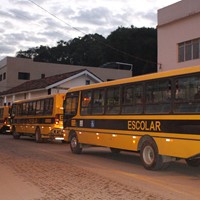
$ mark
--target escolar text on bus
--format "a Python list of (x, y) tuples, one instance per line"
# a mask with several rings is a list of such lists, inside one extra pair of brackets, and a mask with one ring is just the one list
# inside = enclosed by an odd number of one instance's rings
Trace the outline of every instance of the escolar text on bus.
[(132, 121), (128, 121), (128, 130), (143, 131), (161, 131), (161, 122), (159, 121), (152, 121), (140, 120), (142, 121), (138, 120), (134, 120)]

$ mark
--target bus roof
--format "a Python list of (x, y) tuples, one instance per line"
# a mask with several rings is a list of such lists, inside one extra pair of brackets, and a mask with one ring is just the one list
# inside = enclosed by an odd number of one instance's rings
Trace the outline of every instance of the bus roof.
[(192, 66), (194, 67), (190, 67), (178, 69), (162, 72), (148, 74), (132, 77), (121, 79), (110, 81), (99, 83), (83, 86), (79, 86), (70, 88), (68, 91), (68, 92), (72, 92), (76, 91), (89, 89), (96, 88), (100, 88), (100, 87), (116, 85), (128, 83), (135, 82), (150, 80), (155, 79), (161, 78), (170, 77), (178, 75), (190, 74), (191, 73), (200, 72), (200, 66)]
[(27, 102), (31, 101), (36, 100), (44, 99), (56, 96), (63, 96), (64, 98), (65, 94), (63, 93), (57, 93), (59, 94), (55, 94), (40, 96), (28, 99), (17, 100), (13, 102), (13, 104), (16, 103), (23, 102)]

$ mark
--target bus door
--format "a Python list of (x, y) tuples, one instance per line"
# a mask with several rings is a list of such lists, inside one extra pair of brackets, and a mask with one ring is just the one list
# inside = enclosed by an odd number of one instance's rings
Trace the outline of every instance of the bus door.
[(77, 113), (78, 104), (79, 92), (71, 92), (66, 94), (66, 99), (65, 97), (63, 108), (64, 106), (64, 111), (63, 124), (64, 128), (70, 127), (71, 125), (71, 120)]

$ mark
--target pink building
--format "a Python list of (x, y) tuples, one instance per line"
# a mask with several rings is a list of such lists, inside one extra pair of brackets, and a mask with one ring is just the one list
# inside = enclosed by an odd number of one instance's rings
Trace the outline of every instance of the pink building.
[(158, 32), (158, 63), (161, 63), (158, 66), (158, 72), (165, 71), (177, 68), (182, 68), (192, 66), (200, 65), (200, 0), (183, 0), (176, 3), (166, 7), (158, 10), (158, 24), (157, 28)]

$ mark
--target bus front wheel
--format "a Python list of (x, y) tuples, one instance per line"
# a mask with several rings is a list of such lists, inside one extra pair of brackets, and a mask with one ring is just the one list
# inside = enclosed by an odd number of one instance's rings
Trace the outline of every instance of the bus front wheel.
[(16, 128), (14, 126), (12, 129), (13, 138), (16, 139), (20, 139), (20, 134), (16, 132)]
[(72, 153), (79, 154), (82, 152), (81, 144), (79, 143), (76, 133), (74, 133), (71, 135), (70, 142), (70, 146)]
[(156, 170), (161, 169), (163, 165), (163, 161), (162, 156), (158, 154), (158, 149), (156, 144), (153, 140), (147, 139), (148, 140), (144, 141), (141, 147), (140, 154), (141, 159), (143, 163), (144, 168), (148, 169), (149, 170)]

